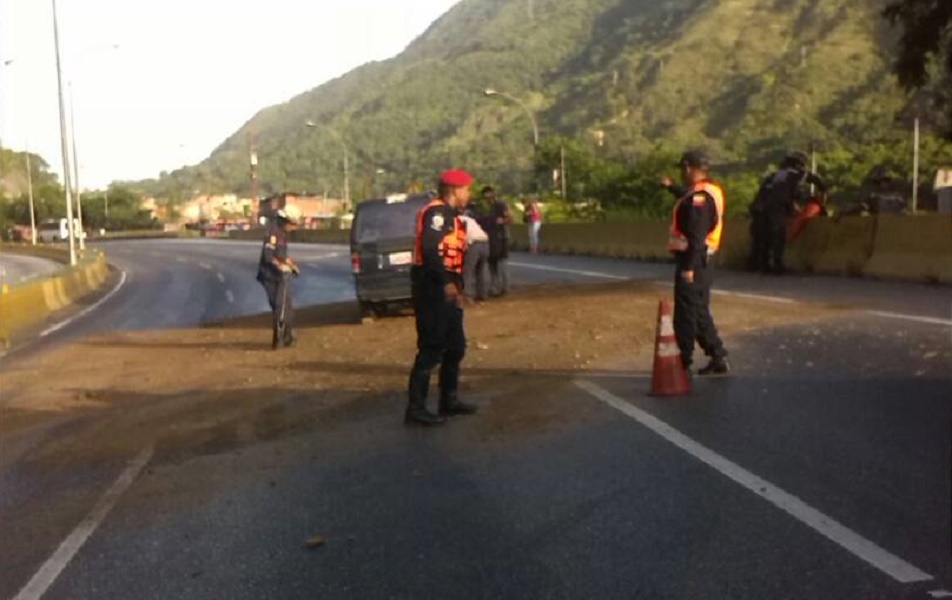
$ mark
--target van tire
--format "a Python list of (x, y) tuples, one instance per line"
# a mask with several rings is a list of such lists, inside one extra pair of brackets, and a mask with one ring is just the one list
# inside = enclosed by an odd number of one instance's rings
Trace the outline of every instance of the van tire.
[(380, 316), (381, 312), (378, 306), (372, 302), (360, 301), (359, 304), (361, 319), (374, 319)]

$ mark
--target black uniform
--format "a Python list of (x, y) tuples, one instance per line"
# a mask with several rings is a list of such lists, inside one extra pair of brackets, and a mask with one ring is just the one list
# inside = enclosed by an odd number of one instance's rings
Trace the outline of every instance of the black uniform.
[(431, 371), (439, 364), (440, 412), (447, 415), (458, 403), (457, 394), (460, 363), (465, 355), (466, 342), (463, 324), (463, 311), (456, 303), (447, 299), (444, 286), (453, 282), (460, 291), (463, 287), (462, 256), (459, 261), (459, 270), (449, 270), (440, 247), (445, 238), (450, 238), (456, 234), (456, 210), (446, 204), (431, 206), (425, 210), (417, 242), (423, 260), (411, 268), (412, 293), (416, 322), (418, 352), (409, 378), (407, 420), (412, 421), (417, 416), (429, 417), (426, 406)]
[(489, 224), (490, 248), (489, 264), (491, 280), (491, 294), (496, 296), (508, 294), (509, 290), (509, 275), (508, 266), (510, 229), (508, 223), (498, 223), (497, 219), (504, 219), (511, 214), (508, 206), (505, 201), (498, 199), (493, 202), (491, 209), (492, 220)]
[(283, 272), (274, 265), (274, 258), (283, 261), (288, 258), (287, 249), (287, 234), (278, 224), (272, 223), (267, 232), (263, 245), (259, 261), (257, 279), (265, 288), (273, 316), (273, 344), (275, 348), (293, 343), (294, 339), (292, 330), (294, 319), (290, 288), (290, 275)]
[[(785, 271), (784, 257), (789, 219), (795, 212), (795, 205), (803, 199), (801, 186), (808, 184), (816, 185), (823, 194), (827, 189), (822, 180), (814, 173), (805, 171), (795, 166), (787, 166), (765, 179), (751, 208), (753, 217), (762, 219), (760, 225), (754, 225), (755, 229), (759, 226), (761, 235), (765, 238), (758, 242), (755, 234), (755, 242), (758, 268), (764, 272), (770, 271), (781, 273)], [(755, 216), (754, 210), (761, 214)]]
[[(693, 362), (695, 339), (707, 355), (716, 360), (723, 360), (727, 353), (719, 336), (710, 309), (710, 293), (713, 280), (713, 271), (706, 242), (707, 235), (717, 226), (719, 217), (714, 199), (707, 192), (699, 191), (684, 197), (676, 212), (677, 227), (688, 240), (688, 250), (673, 252), (676, 261), (674, 327), (684, 367), (689, 368)], [(684, 282), (683, 275), (684, 271), (694, 271), (694, 283)]]

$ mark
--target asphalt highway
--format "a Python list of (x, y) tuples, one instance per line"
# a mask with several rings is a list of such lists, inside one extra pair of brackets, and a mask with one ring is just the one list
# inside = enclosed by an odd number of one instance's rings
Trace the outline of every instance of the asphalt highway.
[(36, 277), (51, 273), (63, 265), (54, 261), (38, 257), (5, 252), (0, 254), (0, 284), (15, 284)]
[[(950, 486), (952, 463), (952, 288), (824, 277), (773, 278), (725, 272), (718, 277), (719, 293), (848, 306), (853, 310), (840, 319), (747, 332), (729, 339), (735, 371), (731, 377), (698, 381), (693, 396), (670, 401), (646, 396), (643, 374), (558, 380), (534, 375), (491, 394), (474, 394), (482, 413), (435, 432), (404, 428), (393, 421), (400, 391), (358, 398), (349, 410), (331, 413), (299, 435), (270, 437), (238, 432), (208, 451), (160, 459), (146, 453), (75, 469), (35, 472), (28, 460), (0, 460), (0, 598), (36, 598), (31, 590), (45, 589), (45, 598), (554, 598), (920, 599), (952, 597), (952, 526)], [(110, 262), (125, 274), (120, 288), (99, 306), (30, 346), (31, 354), (86, 333), (195, 325), (264, 311), (267, 302), (253, 275), (259, 247), (255, 243), (163, 240), (104, 244)], [(627, 261), (517, 254), (511, 262), (515, 284), (643, 279), (668, 284), (671, 266)], [(291, 249), (305, 268), (294, 295), (298, 305), (354, 299), (347, 253), (344, 247), (295, 245)], [(282, 408), (280, 419), (294, 420), (314, 398), (306, 389)], [(98, 517), (74, 555), (62, 554), (89, 515)], [(78, 508), (66, 515), (50, 508), (48, 520), (17, 517), (58, 505), (60, 496)], [(318, 533), (327, 540), (320, 548), (306, 549), (303, 541)], [(516, 426), (499, 427), (500, 415), (512, 416)], [(56, 434), (70, 435), (68, 422)]]

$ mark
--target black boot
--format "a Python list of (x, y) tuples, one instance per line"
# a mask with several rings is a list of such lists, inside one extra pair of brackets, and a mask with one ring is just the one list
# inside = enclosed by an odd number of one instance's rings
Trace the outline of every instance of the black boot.
[(703, 376), (710, 375), (725, 375), (731, 372), (730, 364), (727, 359), (722, 357), (713, 357), (707, 365), (698, 371), (698, 374)]
[(296, 346), (297, 342), (297, 337), (289, 327), (285, 332), (283, 343), (285, 347), (292, 347)]
[(278, 350), (283, 347), (284, 341), (278, 333), (277, 329), (273, 329), (272, 350)]
[(405, 413), (405, 424), (410, 425), (414, 424), (426, 426), (436, 426), (444, 424), (446, 420), (443, 416), (432, 413), (425, 408), (414, 408), (408, 407)]
[(459, 401), (456, 394), (450, 394), (441, 398), (439, 412), (440, 416), (470, 415), (476, 413), (478, 409), (475, 405)]

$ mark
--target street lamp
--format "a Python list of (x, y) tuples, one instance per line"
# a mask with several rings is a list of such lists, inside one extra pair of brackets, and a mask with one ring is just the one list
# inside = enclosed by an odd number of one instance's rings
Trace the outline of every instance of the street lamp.
[[(349, 167), (348, 148), (342, 136), (335, 130), (325, 125), (323, 127), (332, 133), (335, 138), (340, 143), (343, 156), (343, 189), (344, 211), (349, 210), (350, 202)], [(308, 128), (317, 128), (322, 126), (312, 120), (307, 120), (305, 124)]]
[[(79, 249), (81, 252), (85, 250), (84, 229), (84, 225), (82, 209), (82, 200), (79, 176), (79, 160), (77, 151), (76, 132), (77, 129), (74, 114), (74, 108), (73, 81), (69, 80), (68, 84), (69, 96), (69, 119), (71, 127), (73, 162), (73, 176), (74, 194), (76, 198), (77, 210), (77, 220), (79, 228)], [(108, 50), (115, 50), (119, 48), (119, 44), (108, 44)]]
[(511, 95), (491, 88), (484, 89), (484, 95), (487, 97), (500, 96), (515, 103), (521, 107), (530, 120), (533, 128), (533, 141), (534, 147), (538, 147), (539, 143), (539, 131), (536, 119), (533, 113), (522, 101)]
[(70, 265), (74, 266), (76, 262), (75, 234), (73, 221), (72, 198), (69, 169), (70, 165), (68, 148), (66, 120), (61, 63), (59, 45), (59, 32), (56, 5), (56, 0), (51, 0), (53, 12), (54, 44), (55, 48), (58, 94), (61, 150), (63, 163), (63, 172), (67, 215)]

